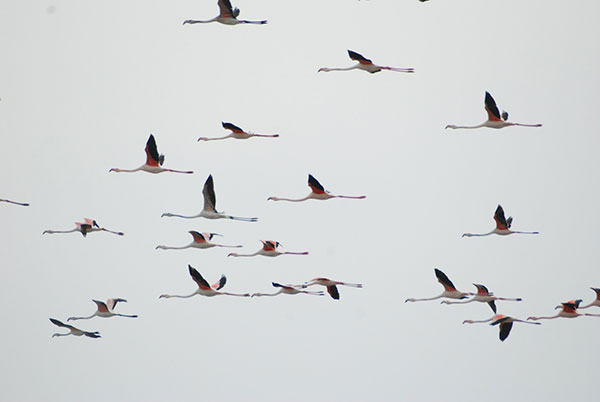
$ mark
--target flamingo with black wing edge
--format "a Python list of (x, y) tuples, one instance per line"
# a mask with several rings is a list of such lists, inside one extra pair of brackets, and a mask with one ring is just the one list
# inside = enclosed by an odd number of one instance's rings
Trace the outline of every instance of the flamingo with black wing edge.
[(467, 298), (471, 294), (467, 293), (458, 291), (452, 282), (442, 271), (435, 267), (434, 271), (438, 281), (444, 288), (444, 291), (439, 295), (434, 297), (417, 299), (413, 298), (406, 299), (404, 303), (409, 302), (428, 301), (442, 298), (459, 299), (463, 299)]
[(240, 245), (226, 245), (211, 243), (210, 241), (216, 236), (223, 236), (216, 233), (201, 232), (193, 231), (189, 231), (193, 238), (193, 242), (185, 246), (176, 247), (170, 246), (166, 246), (162, 245), (156, 246), (156, 249), (161, 249), (165, 250), (170, 249), (175, 249), (177, 250), (181, 249), (194, 248), (205, 249), (215, 247), (238, 248), (243, 247)]
[(216, 22), (227, 25), (250, 24), (266, 24), (267, 20), (254, 21), (242, 20), (238, 20), (237, 18), (240, 12), (239, 8), (233, 8), (231, 4), (230, 0), (218, 0), (217, 4), (218, 4), (220, 11), (219, 15), (213, 19), (207, 20), (185, 20), (182, 24), (190, 24), (209, 23)]
[(498, 314), (486, 320), (467, 320), (463, 321), (463, 324), (484, 323), (490, 322), (490, 325), (494, 326), (499, 325), (499, 338), (502, 342), (508, 337), (512, 328), (514, 322), (519, 322), (523, 323), (541, 325), (541, 323), (527, 321), (518, 319), (509, 316)]
[(101, 337), (98, 331), (89, 332), (91, 331), (85, 331), (68, 324), (65, 324), (58, 320), (53, 318), (48, 319), (55, 325), (64, 328), (69, 329), (69, 333), (56, 333), (51, 336), (56, 337), (72, 335), (77, 336), (84, 336), (92, 338), (99, 338)]
[(283, 198), (279, 197), (272, 196), (268, 198), (268, 200), (279, 201), (300, 202), (312, 199), (322, 200), (326, 200), (334, 198), (355, 199), (363, 199), (367, 196), (357, 196), (335, 195), (331, 194), (320, 184), (318, 180), (313, 177), (310, 173), (308, 176), (308, 185), (312, 191), (308, 195), (302, 198), (298, 199)]
[(297, 289), (297, 288), (291, 285), (283, 285), (272, 281), (272, 286), (278, 288), (278, 291), (274, 293), (254, 293), (251, 295), (252, 297), (271, 296), (276, 296), (280, 294), (288, 294), (292, 295), (299, 294), (305, 294), (323, 296), (325, 292), (319, 291), (315, 292)]
[(125, 233), (109, 230), (99, 226), (95, 219), (84, 218), (84, 222), (75, 222), (76, 227), (70, 230), (46, 230), (41, 234), (62, 234), (67, 233), (80, 232), (85, 238), (88, 233), (100, 231), (105, 232), (111, 233), (116, 235), (123, 236)]
[(229, 253), (228, 256), (235, 257), (251, 257), (259, 255), (270, 257), (275, 257), (281, 255), (308, 255), (308, 252), (299, 252), (281, 251), (277, 249), (282, 245), (278, 241), (268, 240), (261, 240), (263, 247), (254, 253), (250, 254)]
[(379, 72), (383, 70), (388, 70), (398, 72), (411, 73), (415, 72), (413, 68), (401, 68), (381, 66), (374, 64), (371, 60), (366, 58), (360, 54), (355, 52), (351, 50), (348, 50), (348, 54), (351, 59), (359, 63), (349, 67), (343, 68), (331, 68), (323, 67), (318, 70), (318, 72), (343, 71), (347, 71), (357, 69), (369, 72), (370, 73), (375, 73)]
[(202, 137), (198, 138), (198, 141), (206, 141), (221, 140), (229, 138), (240, 139), (248, 139), (253, 137), (274, 138), (279, 137), (279, 134), (259, 134), (248, 132), (246, 132), (241, 128), (231, 123), (222, 122), (223, 128), (231, 131), (231, 133), (225, 136), (221, 137), (210, 138), (206, 137)]
[(189, 273), (198, 286), (198, 289), (189, 295), (177, 295), (163, 294), (158, 297), (160, 298), (188, 298), (199, 295), (210, 297), (222, 295), (245, 297), (249, 297), (250, 293), (241, 294), (225, 292), (219, 292), (225, 285), (227, 280), (224, 274), (222, 275), (219, 281), (211, 285), (207, 282), (197, 270), (190, 265), (188, 265)]
[(515, 231), (511, 229), (513, 218), (509, 217), (507, 220), (505, 217), (504, 211), (501, 205), (498, 206), (493, 217), (496, 223), (496, 227), (491, 232), (481, 234), (465, 233), (461, 237), (479, 237), (486, 236), (494, 234), (500, 235), (521, 234), (540, 234), (537, 231), (533, 232)]
[(495, 300), (510, 301), (522, 301), (522, 298), (505, 298), (494, 296), (493, 292), (489, 292), (488, 288), (481, 284), (472, 284), (477, 288), (477, 292), (471, 299), (464, 301), (449, 301), (445, 300), (440, 303), (445, 304), (463, 304), (473, 302), (480, 302), (487, 303), (495, 314), (497, 311)]
[(67, 321), (87, 319), (90, 319), (97, 316), (99, 317), (106, 318), (117, 316), (131, 318), (137, 318), (137, 315), (130, 315), (115, 313), (114, 309), (118, 302), (127, 302), (127, 300), (120, 298), (110, 298), (106, 302), (95, 300), (91, 300), (96, 304), (97, 308), (96, 312), (90, 316), (84, 317), (68, 317)]

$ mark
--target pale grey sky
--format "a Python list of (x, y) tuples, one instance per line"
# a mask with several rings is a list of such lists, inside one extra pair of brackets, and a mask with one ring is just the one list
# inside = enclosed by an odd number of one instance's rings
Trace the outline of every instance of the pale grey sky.
[[(218, 14), (216, 0), (142, 1), (4, 1), (0, 3), (0, 128), (4, 141), (1, 197), (32, 203), (28, 208), (0, 203), (3, 277), (0, 286), (2, 330), (1, 399), (13, 401), (238, 401), (340, 401), (391, 400), (422, 401), (581, 400), (593, 398), (600, 318), (558, 319), (539, 326), (515, 325), (509, 338), (501, 344), (496, 327), (460, 325), (463, 319), (488, 319), (492, 311), (482, 303), (448, 307), (438, 302), (403, 304), (405, 298), (434, 296), (442, 292), (432, 269), (439, 266), (461, 290), (473, 291), (472, 283), (482, 283), (498, 295), (525, 299), (520, 303), (498, 303), (499, 312), (519, 317), (555, 314), (554, 305), (576, 297), (590, 303), (599, 284), (597, 230), (599, 123), (593, 119), (599, 89), (598, 2), (441, 0), (302, 1), (234, 0), (244, 19), (269, 19), (264, 26), (227, 26), (216, 24), (181, 26), (185, 19), (210, 19)], [(317, 276), (364, 284), (364, 289), (342, 288), (340, 300), (302, 295), (255, 299), (225, 297), (158, 300), (160, 293), (190, 294), (196, 287), (186, 271), (190, 263), (212, 283), (225, 273), (228, 292), (271, 292), (271, 282), (299, 283)], [(226, 258), (227, 249), (155, 251), (156, 244), (188, 244), (188, 229), (221, 233), (223, 243), (244, 245), (243, 252), (255, 252), (262, 239), (278, 240), (289, 250), (308, 250), (311, 255), (245, 259)], [(91, 314), (96, 309), (91, 299), (128, 298), (116, 311), (140, 317), (77, 321), (79, 328), (101, 332), (102, 339), (50, 338), (57, 329), (47, 319)], [(202, 210), (202, 184), (213, 173), (219, 209), (235, 215), (260, 217), (258, 223), (160, 218), (162, 212), (194, 214)], [(482, 104), (486, 89), (515, 122), (543, 123), (544, 127), (444, 131), (445, 124), (479, 124), (487, 118)], [(145, 162), (144, 144), (152, 132), (169, 168), (195, 170), (195, 175), (107, 173), (111, 167), (134, 168)], [(367, 195), (365, 200), (312, 201), (296, 204), (267, 202), (267, 196), (305, 196), (308, 172), (333, 193)], [(380, 64), (415, 68), (416, 74), (348, 72), (317, 73), (318, 67), (349, 67), (348, 48)], [(514, 219), (515, 230), (540, 230), (540, 236), (461, 238), (463, 232), (487, 232), (494, 226), (492, 215), (499, 202)], [(279, 133), (280, 138), (198, 143), (197, 137), (225, 135), (220, 121), (229, 121), (254, 132)], [(125, 234), (124, 238), (102, 233), (41, 236), (44, 229), (69, 229), (85, 216)]]

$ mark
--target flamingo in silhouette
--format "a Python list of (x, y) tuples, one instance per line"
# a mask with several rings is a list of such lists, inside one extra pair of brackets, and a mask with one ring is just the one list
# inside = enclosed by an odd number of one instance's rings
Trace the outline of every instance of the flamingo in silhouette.
[(228, 25), (247, 24), (266, 24), (268, 20), (256, 21), (238, 20), (237, 18), (240, 12), (239, 8), (232, 8), (230, 0), (218, 0), (218, 5), (220, 10), (220, 14), (216, 17), (210, 20), (185, 20), (182, 24), (192, 24), (205, 23), (218, 22), (222, 24)]
[(571, 300), (567, 302), (561, 303), (561, 305), (556, 306), (555, 309), (562, 309), (556, 315), (552, 316), (532, 317), (528, 317), (528, 320), (538, 321), (544, 319), (553, 319), (561, 317), (566, 318), (575, 318), (579, 316), (591, 316), (600, 317), (600, 314), (581, 313), (577, 312), (578, 307), (582, 301), (580, 298), (576, 300)]
[(279, 137), (279, 134), (272, 134), (268, 135), (264, 134), (258, 134), (247, 132), (235, 125), (231, 123), (222, 122), (222, 127), (232, 132), (230, 134), (222, 137), (210, 138), (206, 137), (202, 137), (198, 138), (198, 141), (206, 141), (221, 140), (229, 138), (240, 139), (246, 139), (254, 137), (268, 137), (272, 138)]
[(169, 213), (163, 213), (160, 217), (178, 217), (187, 219), (191, 219), (201, 217), (209, 219), (229, 219), (250, 222), (256, 222), (259, 218), (246, 218), (226, 215), (216, 210), (216, 197), (214, 189), (214, 184), (212, 175), (209, 175), (204, 185), (203, 190), (204, 205), (203, 209), (199, 214), (191, 216), (186, 216)]
[(466, 126), (448, 125), (444, 128), (459, 129), (474, 129), (482, 127), (486, 127), (498, 129), (510, 126), (537, 127), (541, 127), (543, 124), (527, 124), (508, 122), (508, 113), (504, 110), (501, 116), (497, 106), (491, 95), (486, 90), (485, 97), (485, 109), (488, 115), (488, 120), (479, 125), (473, 126)]
[(252, 297), (271, 296), (275, 296), (281, 294), (288, 294), (292, 295), (297, 294), (304, 294), (324, 296), (324, 292), (320, 291), (313, 292), (309, 291), (303, 290), (298, 289), (290, 285), (282, 285), (276, 282), (272, 282), (273, 287), (280, 288), (277, 292), (269, 294), (270, 293), (255, 293), (251, 295)]
[(536, 231), (532, 232), (514, 231), (510, 229), (512, 224), (513, 219), (512, 217), (506, 218), (502, 207), (499, 204), (494, 215), (494, 219), (496, 223), (496, 227), (491, 231), (487, 233), (480, 234), (464, 233), (461, 237), (487, 236), (493, 234), (503, 235), (518, 234), (540, 234)]
[(175, 295), (163, 294), (158, 297), (160, 298), (189, 298), (196, 295), (200, 295), (210, 297), (222, 295), (245, 297), (249, 297), (250, 293), (242, 294), (223, 292), (218, 291), (226, 285), (226, 279), (225, 275), (222, 275), (219, 281), (215, 283), (211, 286), (202, 276), (197, 270), (190, 265), (188, 265), (190, 275), (198, 286), (198, 289), (194, 292), (188, 295)]
[(253, 254), (247, 254), (229, 253), (228, 256), (237, 257), (250, 257), (254, 256), (259, 255), (270, 257), (275, 257), (281, 255), (287, 254), (292, 255), (308, 255), (308, 252), (282, 252), (276, 249), (281, 245), (279, 242), (270, 240), (261, 240), (264, 246)]
[(22, 203), (13, 201), (6, 199), (0, 199), (0, 202), (4, 202), (21, 206), (29, 206), (29, 203)]
[(109, 299), (105, 302), (96, 300), (92, 300), (97, 306), (96, 312), (90, 316), (86, 317), (70, 317), (66, 320), (68, 321), (86, 319), (90, 319), (96, 316), (106, 318), (117, 316), (131, 318), (137, 318), (137, 315), (128, 315), (116, 313), (113, 311), (115, 307), (118, 302), (127, 302), (127, 300), (119, 298), (115, 298), (113, 299)]
[(579, 309), (583, 309), (588, 308), (592, 306), (595, 306), (600, 307), (600, 288), (593, 288), (593, 287), (590, 289), (594, 290), (594, 291), (596, 295), (596, 299), (589, 304), (584, 306), (579, 307)]
[(135, 169), (127, 170), (129, 169), (111, 168), (108, 172), (132, 172), (143, 171), (155, 174), (163, 172), (172, 172), (177, 173), (192, 174), (194, 171), (183, 171), (163, 168), (162, 165), (164, 161), (164, 155), (158, 153), (156, 142), (153, 135), (151, 134), (147, 142), (145, 150), (147, 156), (146, 163), (139, 167)]
[(122, 232), (118, 232), (109, 230), (105, 228), (99, 226), (95, 220), (87, 218), (84, 218), (84, 222), (76, 222), (76, 227), (71, 230), (60, 231), (56, 230), (45, 230), (42, 234), (70, 233), (75, 232), (80, 232), (85, 238), (88, 233), (100, 231), (111, 233), (117, 235), (122, 236), (125, 234)]
[(438, 281), (444, 288), (444, 292), (437, 296), (429, 298), (423, 298), (419, 299), (411, 298), (405, 300), (405, 303), (408, 302), (426, 301), (440, 299), (440, 298), (463, 299), (467, 298), (469, 295), (469, 293), (461, 292), (457, 290), (451, 280), (439, 269), (435, 268), (434, 270)]
[(175, 249), (198, 248), (203, 249), (215, 247), (239, 248), (243, 246), (239, 245), (225, 245), (212, 243), (208, 242), (213, 239), (214, 236), (223, 236), (216, 233), (199, 232), (195, 231), (188, 231), (193, 237), (193, 242), (185, 246), (177, 247), (172, 247), (161, 245), (157, 246), (156, 249), (161, 249), (165, 250), (170, 249)]
[(387, 70), (399, 72), (411, 73), (415, 72), (413, 68), (401, 68), (387, 67), (376, 65), (370, 60), (359, 54), (353, 51), (348, 50), (348, 54), (351, 59), (359, 63), (350, 67), (342, 68), (330, 68), (324, 67), (319, 69), (318, 72), (341, 71), (346, 71), (356, 69), (362, 70), (366, 71), (370, 73), (375, 73), (379, 72), (383, 70)]
[(366, 196), (356, 196), (334, 195), (331, 194), (327, 191), (324, 188), (310, 173), (308, 176), (308, 185), (312, 191), (307, 196), (299, 199), (293, 199), (276, 197), (272, 196), (268, 198), (268, 200), (279, 201), (300, 202), (305, 201), (309, 199), (326, 200), (333, 198), (360, 199), (366, 198)]
[(511, 330), (512, 326), (514, 322), (520, 322), (530, 324), (534, 324), (541, 325), (541, 323), (535, 322), (526, 321), (500, 314), (498, 314), (486, 320), (467, 320), (463, 321), (463, 324), (467, 323), (471, 324), (476, 323), (486, 323), (491, 321), (490, 325), (494, 326), (499, 324), (499, 338), (502, 342), (507, 338)]
[(473, 302), (473, 301), (487, 303), (495, 314), (497, 310), (495, 303), (496, 300), (511, 301), (522, 301), (522, 298), (505, 298), (494, 296), (493, 293), (489, 292), (486, 286), (479, 284), (473, 284), (477, 289), (477, 293), (471, 299), (464, 301), (449, 301), (445, 300), (440, 303), (445, 304), (463, 304)]
[(51, 317), (50, 320), (53, 324), (58, 326), (69, 329), (71, 331), (68, 333), (56, 333), (51, 336), (56, 337), (72, 335), (77, 336), (84, 336), (92, 338), (99, 338), (101, 337), (98, 331), (90, 332), (82, 330), (70, 325), (62, 323), (62, 322)]
[(351, 287), (362, 288), (363, 286), (362, 284), (358, 284), (336, 281), (331, 280), (327, 278), (322, 277), (318, 277), (306, 282), (306, 283), (300, 286), (304, 288), (315, 285), (325, 286), (327, 289), (327, 291), (332, 298), (339, 301), (340, 295), (337, 286), (347, 286)]

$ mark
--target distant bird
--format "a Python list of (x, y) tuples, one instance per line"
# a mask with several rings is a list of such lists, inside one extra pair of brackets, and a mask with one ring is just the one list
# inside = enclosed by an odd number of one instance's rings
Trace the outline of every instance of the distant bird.
[(305, 197), (298, 199), (293, 199), (276, 197), (272, 196), (267, 200), (280, 201), (301, 202), (309, 199), (326, 200), (333, 198), (361, 199), (367, 198), (365, 196), (356, 196), (334, 195), (331, 194), (327, 191), (324, 188), (310, 173), (308, 176), (308, 184), (311, 189), (311, 193), (310, 193)]
[(591, 288), (596, 294), (596, 299), (589, 304), (584, 306), (579, 307), (579, 309), (583, 309), (588, 308), (592, 306), (595, 306), (600, 307), (600, 288)]
[(337, 286), (346, 286), (360, 288), (364, 286), (361, 284), (356, 284), (337, 281), (334, 281), (327, 278), (319, 277), (306, 282), (305, 284), (301, 285), (302, 289), (310, 286), (317, 285), (325, 286), (327, 289), (327, 291), (334, 300), (339, 300), (340, 296), (338, 291)]
[(405, 302), (409, 302), (426, 301), (438, 299), (443, 298), (460, 299), (464, 299), (468, 297), (470, 293), (461, 292), (456, 289), (454, 285), (450, 280), (443, 272), (436, 268), (434, 270), (438, 281), (445, 289), (443, 293), (435, 297), (418, 299), (412, 298), (406, 299)]
[(346, 71), (356, 69), (362, 70), (366, 71), (370, 73), (375, 73), (379, 72), (383, 70), (389, 70), (398, 72), (413, 73), (415, 69), (411, 68), (401, 68), (387, 67), (376, 65), (370, 60), (355, 52), (348, 49), (348, 54), (351, 59), (359, 63), (350, 67), (342, 68), (330, 68), (324, 67), (319, 69), (318, 72), (341, 71)]
[(520, 322), (524, 323), (541, 325), (541, 323), (525, 321), (501, 314), (498, 314), (486, 320), (476, 321), (478, 320), (467, 320), (463, 321), (463, 324), (468, 323), (470, 324), (475, 323), (485, 323), (491, 321), (490, 325), (494, 326), (499, 324), (499, 338), (502, 342), (507, 338), (512, 328), (513, 322)]
[(249, 24), (266, 24), (268, 20), (256, 21), (238, 20), (237, 18), (239, 15), (240, 11), (237, 7), (233, 10), (230, 0), (218, 0), (218, 4), (220, 11), (220, 15), (210, 20), (185, 20), (182, 24), (192, 24), (205, 23), (218, 22), (226, 25)]
[(600, 317), (600, 314), (581, 313), (577, 312), (578, 307), (582, 301), (580, 298), (576, 300), (571, 300), (567, 302), (561, 303), (561, 305), (556, 306), (555, 309), (562, 309), (557, 314), (553, 316), (537, 317), (528, 317), (528, 320), (532, 320), (535, 321), (545, 319), (553, 319), (561, 317), (568, 318), (575, 318), (579, 316), (591, 316)]
[(143, 171), (155, 174), (163, 172), (172, 172), (177, 173), (192, 174), (194, 171), (183, 171), (163, 168), (162, 165), (164, 161), (164, 155), (158, 153), (157, 146), (153, 135), (151, 134), (147, 142), (145, 150), (147, 158), (146, 163), (139, 167), (135, 169), (130, 170), (117, 168), (111, 168), (108, 172), (130, 172)]
[(125, 317), (130, 318), (137, 318), (137, 315), (129, 315), (114, 313), (114, 308), (118, 302), (127, 302), (127, 300), (119, 298), (115, 298), (113, 299), (109, 299), (105, 302), (96, 300), (92, 300), (97, 306), (97, 311), (90, 316), (86, 317), (70, 317), (66, 320), (68, 321), (86, 319), (90, 319), (96, 316), (106, 318), (117, 316)]
[(256, 222), (259, 218), (246, 218), (226, 215), (216, 210), (216, 197), (214, 189), (214, 185), (212, 175), (209, 175), (204, 185), (203, 190), (204, 205), (203, 209), (199, 214), (191, 216), (186, 216), (169, 213), (163, 213), (160, 217), (178, 217), (188, 219), (203, 217), (209, 219), (229, 219), (250, 222)]
[(198, 141), (204, 141), (221, 140), (229, 138), (240, 139), (247, 139), (253, 137), (273, 137), (271, 138), (279, 137), (279, 134), (272, 134), (268, 135), (264, 134), (258, 134), (247, 132), (235, 125), (231, 123), (222, 122), (222, 127), (228, 130), (232, 130), (230, 134), (222, 137), (210, 138), (206, 137), (202, 137), (198, 138)]
[(280, 289), (276, 292), (271, 294), (266, 293), (255, 293), (251, 295), (252, 297), (271, 296), (275, 296), (281, 294), (298, 294), (302, 293), (303, 294), (316, 295), (323, 296), (324, 292), (320, 291), (314, 292), (302, 290), (296, 288), (290, 285), (282, 285), (276, 282), (272, 282), (272, 286)]
[(512, 217), (506, 218), (502, 207), (499, 204), (493, 217), (496, 222), (496, 228), (491, 231), (487, 233), (480, 234), (464, 233), (461, 237), (487, 236), (493, 234), (503, 235), (518, 234), (540, 234), (536, 231), (532, 232), (514, 231), (510, 229), (512, 224), (513, 219)]
[(193, 236), (193, 242), (185, 246), (177, 247), (172, 247), (161, 245), (157, 246), (156, 249), (161, 249), (165, 250), (170, 249), (175, 249), (198, 248), (203, 249), (215, 247), (239, 248), (243, 246), (239, 245), (225, 245), (210, 243), (209, 241), (213, 239), (214, 236), (223, 236), (216, 233), (211, 233), (192, 231), (187, 232)]
[(252, 254), (245, 254), (231, 253), (227, 256), (240, 257), (250, 257), (254, 256), (259, 255), (270, 257), (274, 257), (285, 254), (294, 255), (307, 255), (309, 252), (282, 252), (276, 249), (280, 246), (280, 242), (269, 240), (260, 240), (263, 244), (262, 248), (256, 252)]
[(4, 202), (17, 205), (24, 206), (29, 206), (29, 203), (22, 203), (13, 201), (6, 199), (0, 199), (0, 202)]
[(67, 328), (71, 332), (62, 334), (63, 333), (56, 333), (51, 336), (54, 337), (67, 336), (69, 335), (80, 336), (84, 335), (91, 338), (99, 338), (101, 337), (98, 331), (90, 332), (82, 330), (70, 325), (62, 323), (61, 321), (51, 318), (50, 317), (50, 321), (57, 326)]
[(488, 127), (497, 129), (510, 126), (539, 127), (543, 124), (525, 124), (509, 122), (507, 121), (508, 117), (508, 113), (504, 110), (501, 116), (494, 100), (490, 94), (486, 91), (485, 98), (485, 109), (488, 115), (488, 120), (479, 125), (473, 126), (466, 126), (448, 125), (444, 128), (459, 129), (473, 129), (483, 127)]
[(473, 284), (477, 289), (477, 293), (471, 299), (464, 301), (447, 301), (445, 300), (440, 303), (445, 304), (463, 304), (473, 302), (473, 301), (487, 303), (496, 314), (497, 310), (495, 303), (496, 300), (511, 301), (522, 301), (522, 298), (503, 298), (494, 296), (493, 293), (489, 292), (486, 286), (479, 284)]
[(218, 292), (226, 285), (226, 279), (225, 274), (221, 276), (220, 280), (211, 286), (202, 276), (197, 270), (190, 265), (188, 265), (189, 273), (198, 286), (198, 289), (194, 292), (188, 295), (173, 295), (163, 294), (158, 297), (161, 298), (188, 298), (196, 295), (200, 295), (210, 297), (221, 295), (235, 296), (246, 297), (250, 297), (250, 293), (240, 294), (224, 292)]
[(45, 230), (42, 234), (70, 233), (75, 232), (80, 232), (85, 238), (88, 233), (99, 231), (111, 233), (117, 235), (122, 236), (125, 234), (122, 232), (118, 232), (109, 230), (105, 228), (99, 226), (96, 221), (88, 218), (84, 218), (84, 222), (76, 222), (76, 227), (71, 230), (60, 231), (56, 230)]

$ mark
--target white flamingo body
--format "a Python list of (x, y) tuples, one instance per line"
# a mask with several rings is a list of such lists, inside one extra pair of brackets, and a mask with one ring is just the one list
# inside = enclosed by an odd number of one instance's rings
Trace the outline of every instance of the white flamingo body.
[(41, 234), (62, 234), (67, 233), (80, 232), (85, 238), (88, 233), (101, 231), (110, 233), (121, 236), (125, 234), (122, 232), (118, 232), (107, 229), (99, 226), (95, 220), (87, 218), (84, 218), (84, 222), (75, 222), (76, 227), (74, 229), (61, 231), (57, 230), (46, 230)]
[(193, 231), (189, 231), (193, 238), (193, 242), (185, 246), (177, 247), (166, 246), (162, 245), (156, 246), (156, 249), (161, 249), (165, 250), (170, 249), (184, 249), (191, 248), (206, 249), (216, 247), (236, 248), (243, 247), (240, 245), (226, 245), (211, 243), (210, 240), (215, 236), (221, 236), (220, 234), (214, 233), (201, 232)]
[(67, 321), (87, 319), (90, 319), (97, 316), (98, 317), (107, 318), (115, 316), (125, 317), (130, 318), (137, 318), (137, 315), (126, 315), (113, 312), (115, 307), (118, 302), (127, 302), (127, 300), (119, 298), (114, 298), (112, 299), (108, 299), (106, 302), (95, 300), (92, 301), (97, 304), (97, 309), (95, 313), (90, 316), (86, 317), (68, 317)]
[(50, 317), (50, 321), (55, 325), (60, 327), (69, 329), (69, 333), (56, 333), (51, 336), (56, 337), (72, 335), (77, 336), (84, 336), (92, 338), (99, 338), (101, 337), (98, 331), (91, 332), (89, 331), (85, 331), (68, 324), (65, 324), (58, 320), (51, 318)]
[(483, 285), (479, 284), (472, 284), (477, 288), (477, 292), (471, 299), (464, 301), (442, 301), (441, 304), (464, 304), (472, 302), (478, 302), (487, 303), (491, 308), (495, 314), (497, 310), (495, 303), (496, 300), (509, 301), (522, 301), (522, 298), (505, 298), (494, 296), (494, 294), (488, 291), (487, 287)]
[(124, 172), (128, 173), (140, 171), (156, 174), (164, 172), (182, 173), (187, 174), (192, 174), (194, 171), (185, 171), (163, 168), (162, 165), (164, 161), (164, 155), (159, 154), (154, 136), (151, 134), (148, 140), (145, 148), (146, 158), (146, 163), (139, 167), (134, 169), (111, 168), (108, 172)]
[(435, 268), (434, 271), (439, 283), (444, 287), (444, 291), (440, 295), (429, 298), (422, 298), (418, 299), (414, 298), (405, 299), (405, 303), (408, 302), (427, 301), (434, 300), (442, 298), (459, 299), (464, 299), (468, 297), (470, 293), (461, 292), (457, 290), (449, 278), (439, 269)]
[(208, 20), (185, 20), (182, 24), (191, 24), (208, 23), (217, 22), (226, 25), (251, 24), (265, 24), (268, 22), (265, 20), (258, 21), (238, 20), (237, 17), (241, 11), (237, 8), (233, 8), (229, 0), (218, 0), (218, 5), (220, 10), (220, 14), (216, 17), (212, 19)]
[(486, 320), (467, 320), (463, 321), (463, 324), (467, 323), (471, 324), (476, 323), (485, 323), (490, 322), (491, 326), (499, 325), (499, 338), (502, 342), (507, 338), (510, 333), (512, 327), (514, 322), (518, 322), (530, 324), (534, 324), (541, 325), (541, 323), (527, 321), (518, 319), (509, 316), (498, 314)]
[(239, 127), (231, 123), (222, 122), (222, 127), (232, 132), (228, 135), (214, 138), (202, 137), (198, 138), (198, 141), (206, 141), (223, 140), (229, 138), (239, 139), (243, 140), (248, 139), (254, 137), (267, 137), (274, 138), (279, 137), (279, 134), (268, 134), (270, 135), (246, 132)]
[(252, 297), (271, 296), (276, 296), (280, 294), (287, 294), (291, 295), (300, 294), (305, 294), (323, 296), (324, 292), (320, 291), (314, 292), (303, 290), (298, 289), (291, 285), (282, 285), (278, 283), (272, 282), (272, 286), (279, 288), (277, 292), (269, 294), (267, 293), (256, 293), (252, 294)]
[(317, 179), (310, 174), (308, 176), (308, 184), (312, 192), (305, 197), (299, 199), (295, 199), (276, 197), (272, 196), (267, 199), (270, 200), (277, 201), (300, 202), (305, 201), (311, 199), (322, 200), (326, 200), (334, 198), (357, 199), (363, 199), (367, 196), (356, 196), (334, 195), (325, 190), (323, 186), (319, 183)]
[(415, 69), (411, 68), (400, 68), (380, 66), (375, 64), (370, 60), (359, 54), (353, 51), (348, 50), (348, 54), (351, 59), (358, 62), (357, 64), (349, 67), (341, 68), (331, 68), (323, 67), (318, 70), (318, 72), (343, 71), (347, 71), (356, 69), (366, 71), (370, 73), (375, 73), (379, 72), (383, 70), (388, 70), (398, 72), (413, 73)]
[(600, 288), (590, 288), (595, 291), (596, 297), (596, 299), (589, 304), (581, 307), (579, 307), (579, 309), (583, 309), (588, 308), (594, 306), (600, 307)]
[(322, 277), (318, 277), (311, 280), (300, 286), (303, 288), (310, 287), (308, 286), (318, 285), (326, 287), (329, 294), (334, 300), (339, 300), (340, 296), (337, 286), (345, 286), (358, 288), (362, 288), (364, 286), (361, 284), (357, 284), (338, 281), (331, 280), (327, 278)]
[(251, 222), (256, 222), (259, 218), (249, 218), (227, 215), (216, 210), (216, 195), (214, 189), (214, 182), (211, 174), (209, 175), (203, 187), (203, 193), (204, 205), (202, 210), (199, 214), (188, 216), (170, 213), (163, 213), (160, 217), (177, 217), (187, 219), (192, 219), (200, 217), (208, 219), (227, 219)]
[(528, 317), (528, 320), (536, 321), (545, 319), (568, 318), (576, 318), (580, 316), (589, 316), (600, 317), (600, 314), (580, 313), (576, 310), (580, 307), (579, 306), (582, 301), (581, 299), (571, 300), (567, 302), (561, 303), (561, 305), (555, 307), (555, 309), (562, 309), (556, 315), (552, 316), (532, 317)]
[(498, 129), (511, 126), (536, 127), (541, 127), (543, 124), (528, 124), (516, 123), (507, 121), (508, 117), (508, 113), (504, 111), (501, 115), (493, 98), (487, 91), (486, 93), (484, 102), (485, 106), (485, 109), (488, 115), (488, 119), (484, 123), (473, 126), (468, 126), (448, 125), (444, 128), (459, 129), (475, 129), (483, 127)]
[(188, 265), (189, 273), (198, 286), (198, 289), (194, 292), (188, 295), (175, 295), (163, 294), (158, 297), (160, 298), (189, 298), (196, 295), (200, 295), (208, 297), (212, 297), (222, 295), (245, 297), (249, 297), (251, 294), (240, 294), (218, 291), (226, 285), (226, 279), (225, 275), (222, 275), (219, 281), (212, 285), (208, 284), (208, 283), (197, 270), (190, 265)]
[(490, 235), (495, 234), (503, 236), (514, 234), (540, 234), (537, 231), (533, 232), (515, 231), (510, 229), (514, 218), (510, 217), (506, 220), (502, 206), (498, 205), (494, 215), (494, 219), (496, 223), (496, 227), (491, 231), (487, 233), (478, 234), (468, 233), (464, 233), (461, 237), (481, 237)]
[(290, 255), (308, 255), (308, 252), (296, 252), (282, 251), (278, 250), (280, 243), (276, 241), (270, 240), (261, 240), (263, 247), (254, 253), (250, 254), (229, 253), (228, 256), (237, 257), (251, 257), (255, 256), (260, 255), (268, 257), (276, 257), (276, 256), (289, 254)]

